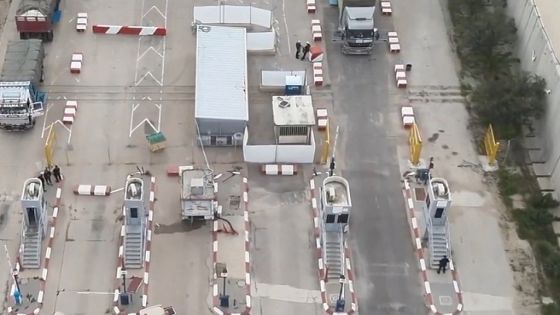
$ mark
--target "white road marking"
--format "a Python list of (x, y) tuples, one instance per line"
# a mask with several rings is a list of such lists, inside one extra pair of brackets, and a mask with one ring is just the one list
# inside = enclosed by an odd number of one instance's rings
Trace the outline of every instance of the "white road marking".
[(297, 288), (290, 286), (286, 285), (272, 284), (261, 283), (257, 283), (251, 287), (251, 295), (254, 297), (259, 297), (272, 299), (282, 301), (300, 303), (322, 303), (321, 296), (321, 292), (318, 290), (310, 290)]
[[(162, 51), (160, 52), (152, 46), (148, 47), (141, 54), (140, 50), (142, 37), (138, 39), (137, 57), (134, 77), (135, 81), (135, 86), (139, 86), (149, 75), (159, 86), (163, 87), (165, 68), (166, 37), (164, 35), (161, 39), (162, 47)], [(146, 56), (149, 51), (153, 52), (161, 58), (161, 70), (160, 79), (156, 78), (150, 70), (146, 72), (138, 79), (141, 59)], [(140, 106), (139, 102), (138, 104), (132, 104), (129, 133), (129, 138), (132, 136), (133, 132), (137, 130), (142, 124), (146, 123), (152, 127), (157, 132), (159, 132), (161, 128), (161, 119), (162, 115), (161, 111), (162, 107), (161, 104), (151, 104), (158, 109), (158, 115), (157, 128), (148, 118), (144, 118), (140, 123), (133, 127), (134, 115), (134, 111)], [(156, 12), (164, 19), (164, 27), (167, 27), (168, 0), (166, 0), (164, 12), (163, 12), (155, 5), (151, 6), (142, 16), (141, 20), (143, 21), (146, 16), (152, 11)], [(142, 100), (152, 101), (151, 97), (143, 95)], [(162, 100), (163, 89), (160, 89), (160, 100)], [(145, 7), (145, 0), (142, 0), (142, 11)]]
[(43, 139), (44, 138), (45, 130), (52, 127), (52, 124), (47, 127), (46, 126), (47, 119), (48, 113), (49, 109), (50, 111), (50, 106), (52, 106), (52, 104), (48, 104), (45, 112), (43, 124), (43, 128), (41, 134), (41, 139)]
[(77, 294), (90, 295), (112, 295), (115, 293), (113, 292), (107, 292), (89, 291), (76, 291)]
[[(162, 18), (166, 19), (166, 14), (164, 15), (156, 6), (152, 6), (142, 17), (142, 19), (149, 13), (153, 10), (154, 10), (160, 15), (161, 15)], [(165, 10), (166, 12), (167, 14), (167, 10)], [(166, 2), (167, 4), (167, 1)], [(166, 7), (167, 9), (167, 6)]]
[(284, 23), (286, 33), (286, 37), (288, 46), (288, 51), (290, 56), (292, 54), (291, 47), (290, 39), (287, 21), (285, 11), (286, 13), (285, 6), (285, 0), (282, 0), (282, 16)]

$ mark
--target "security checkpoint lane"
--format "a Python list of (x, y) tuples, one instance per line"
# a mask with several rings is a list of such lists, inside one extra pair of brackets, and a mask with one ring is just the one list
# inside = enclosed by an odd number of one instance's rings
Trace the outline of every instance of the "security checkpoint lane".
[[(51, 254), (49, 277), (46, 284), (46, 292), (44, 306), (45, 313), (52, 314), (58, 311), (67, 314), (103, 314), (112, 308), (117, 265), (118, 243), (122, 217), (123, 194), (116, 194), (109, 196), (86, 196), (76, 195), (72, 190), (67, 188), (63, 193), (63, 203), (58, 212), (58, 226), (54, 239), (55, 246)], [(64, 176), (65, 186), (72, 187), (70, 183), (77, 179), (116, 183), (125, 181), (127, 173), (131, 171), (128, 167), (116, 169), (112, 176), (104, 176), (98, 167), (92, 167), (76, 172), (76, 169), (62, 165), (61, 169)]]
[(324, 314), (321, 302), (321, 293), (317, 273), (317, 267), (316, 244), (313, 235), (313, 218), (306, 177), (309, 170), (298, 169), (298, 175), (286, 176), (270, 176), (264, 175), (259, 167), (253, 165), (249, 170), (249, 206), (251, 226), (252, 292), (253, 310), (272, 315), (289, 314)]
[(218, 183), (218, 203), (222, 209), (218, 210), (220, 219), (213, 221), (213, 279), (212, 292), (214, 313), (219, 314), (223, 312), (227, 314), (249, 314), (252, 308), (250, 267), (251, 263), (251, 257), (249, 251), (249, 228), (250, 228), (248, 207), (249, 203), (248, 194), (248, 178), (235, 175), (230, 178), (224, 178), (222, 183)]
[[(446, 267), (446, 272), (437, 273), (438, 267), (438, 263), (431, 260), (430, 239), (434, 236), (425, 239), (429, 233), (429, 228), (434, 229), (434, 226), (428, 227), (426, 215), (434, 216), (434, 213), (430, 213), (427, 207), (431, 204), (444, 207), (443, 199), (439, 200), (436, 192), (429, 194), (428, 189), (433, 189), (431, 182), (426, 186), (421, 184), (405, 180), (403, 192), (407, 206), (407, 214), (409, 219), (413, 244), (418, 260), (418, 264), (421, 280), (423, 283), (425, 300), (428, 310), (434, 314), (453, 314), (457, 315), (461, 313), (463, 309), (463, 298), (458, 277), (458, 273), (454, 264), (451, 254), (448, 255), (449, 262)], [(433, 179), (435, 185), (439, 179)], [(440, 213), (444, 217), (445, 219), (446, 214)], [(438, 218), (432, 218), (435, 222)], [(449, 209), (443, 208), (445, 212)], [(449, 254), (452, 251), (448, 248)], [(425, 201), (429, 199), (429, 204)]]
[(157, 200), (154, 218), (154, 231), (152, 235), (152, 244), (150, 252), (150, 269), (149, 274), (150, 282), (149, 301), (153, 304), (172, 305), (179, 314), (210, 314), (208, 303), (210, 271), (211, 247), (211, 223), (191, 225), (181, 221), (180, 184), (177, 178), (169, 177), (163, 172), (157, 172)]

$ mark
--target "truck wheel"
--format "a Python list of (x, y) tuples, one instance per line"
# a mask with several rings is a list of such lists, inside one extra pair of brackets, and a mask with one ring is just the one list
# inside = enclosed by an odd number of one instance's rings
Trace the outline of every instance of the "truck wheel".
[(28, 39), (28, 34), (24, 32), (21, 32), (20, 35), (20, 39), (24, 40), (27, 39)]
[(46, 34), (46, 41), (49, 42), (53, 41), (54, 35), (52, 30), (47, 33)]

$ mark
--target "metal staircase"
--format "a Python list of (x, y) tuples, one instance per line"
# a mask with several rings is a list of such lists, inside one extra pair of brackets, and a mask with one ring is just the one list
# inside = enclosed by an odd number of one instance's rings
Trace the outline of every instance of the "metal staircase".
[(430, 264), (431, 268), (436, 269), (439, 267), (439, 260), (445, 256), (450, 257), (449, 234), (448, 228), (447, 224), (440, 226), (429, 226), (429, 244), (430, 260)]
[(126, 268), (134, 269), (143, 267), (144, 252), (143, 243), (144, 245), (143, 239), (144, 235), (141, 226), (126, 226), (126, 230), (124, 238), (124, 263)]
[(30, 228), (25, 230), (23, 234), (23, 243), (22, 268), (35, 269), (40, 268), (41, 264), (42, 238), (37, 228)]
[(341, 274), (344, 275), (344, 258), (343, 235), (342, 231), (328, 231), (323, 235), (325, 236), (324, 243), (324, 254), (325, 264), (328, 269), (328, 280), (333, 280), (338, 281)]

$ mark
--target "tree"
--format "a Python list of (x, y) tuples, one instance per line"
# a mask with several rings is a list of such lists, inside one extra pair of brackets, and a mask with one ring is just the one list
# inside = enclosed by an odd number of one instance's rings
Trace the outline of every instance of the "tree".
[(462, 49), (462, 53), (465, 58), (464, 62), (469, 66), (471, 74), (487, 80), (508, 76), (510, 72), (512, 64), (519, 61), (511, 52), (516, 36), (516, 27), (513, 19), (507, 17), (503, 11), (499, 10), (490, 12), (490, 11), (480, 13), (477, 17), (473, 18), (469, 29), (463, 34)]
[(492, 124), (497, 132), (502, 138), (509, 139), (515, 138), (521, 135), (522, 127), (529, 125), (532, 120), (540, 118), (545, 111), (546, 101), (546, 83), (543, 77), (522, 72), (512, 74), (510, 78), (498, 80), (485, 80), (475, 87), (471, 95), (471, 99), (474, 112), (479, 120), (483, 125)]

